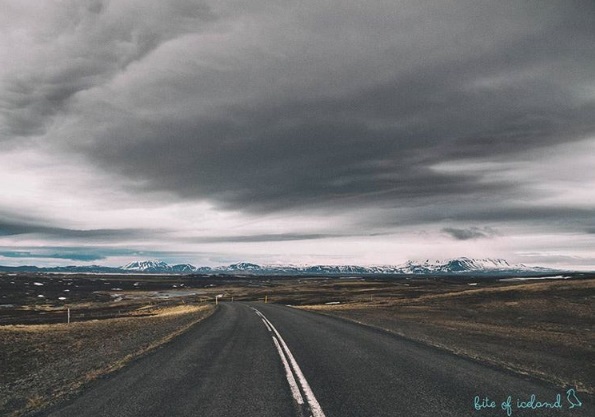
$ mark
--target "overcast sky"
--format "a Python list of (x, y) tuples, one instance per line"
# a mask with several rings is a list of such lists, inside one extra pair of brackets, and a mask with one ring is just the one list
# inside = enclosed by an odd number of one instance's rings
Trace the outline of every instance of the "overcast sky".
[(458, 256), (503, 258), (515, 263), (595, 270), (595, 2), (559, 0), (312, 1), (68, 0), (2, 0), (0, 12), (0, 265), (123, 264), (131, 260), (149, 258), (217, 266), (241, 260), (262, 263), (397, 264), (407, 260), (444, 259)]

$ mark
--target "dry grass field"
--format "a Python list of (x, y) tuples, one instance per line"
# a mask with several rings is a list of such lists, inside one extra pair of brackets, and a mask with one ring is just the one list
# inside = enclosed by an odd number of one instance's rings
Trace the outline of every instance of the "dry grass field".
[(400, 291), (396, 288), (384, 296), (380, 290), (366, 300), (361, 293), (341, 304), (306, 306), (305, 308), (367, 324), (469, 357), (542, 379), (563, 386), (574, 387), (583, 392), (595, 394), (595, 279), (585, 280), (549, 280), (493, 283), (488, 285), (410, 285)]
[(77, 392), (84, 384), (117, 370), (130, 361), (168, 341), (213, 312), (213, 305), (191, 306), (183, 305), (178, 307), (144, 309), (140, 316), (131, 315), (127, 317), (62, 324), (20, 325), (0, 325), (0, 415), (17, 416), (46, 407)]
[[(388, 277), (366, 278), (281, 277), (85, 276), (0, 275), (0, 415), (21, 416), (57, 402), (80, 390), (86, 383), (118, 369), (131, 360), (166, 342), (214, 311), (214, 300), (218, 295), (221, 301), (245, 301), (268, 302), (295, 306), (360, 322), (468, 357), (587, 393), (595, 394), (595, 336), (595, 276), (579, 275), (566, 279), (514, 281), (468, 277)], [(65, 324), (68, 306), (71, 310), (73, 323)]]

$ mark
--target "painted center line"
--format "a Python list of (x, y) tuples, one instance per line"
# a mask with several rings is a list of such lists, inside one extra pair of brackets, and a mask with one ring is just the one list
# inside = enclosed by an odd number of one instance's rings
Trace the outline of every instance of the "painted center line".
[(269, 320), (256, 308), (252, 308), (262, 320), (269, 331), (273, 333), (272, 337), (286, 372), (286, 377), (290, 387), (294, 399), (301, 409), (305, 404), (303, 397), (305, 396), (311, 417), (326, 417), (312, 390), (290, 350), (285, 342), (277, 330)]

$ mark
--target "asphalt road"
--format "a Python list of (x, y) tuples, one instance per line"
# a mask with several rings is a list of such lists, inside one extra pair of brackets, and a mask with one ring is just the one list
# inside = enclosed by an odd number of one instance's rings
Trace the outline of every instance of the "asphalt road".
[[(594, 416), (595, 410), (592, 399), (579, 395), (582, 405), (570, 409), (566, 388), (556, 388), (357, 324), (283, 306), (268, 304), (222, 303), (215, 314), (195, 326), (185, 334), (112, 376), (97, 382), (75, 399), (46, 415), (61, 417), (107, 416), (112, 417), (169, 417), (182, 416), (205, 417), (213, 416), (270, 417), (312, 416), (316, 417), (447, 416), (507, 416), (501, 404), (511, 396), (511, 416)], [(556, 394), (560, 394), (560, 408), (545, 408), (539, 402), (548, 402), (556, 406)], [(539, 408), (518, 409), (518, 400), (526, 406)], [(475, 403), (487, 406), (476, 410)]]

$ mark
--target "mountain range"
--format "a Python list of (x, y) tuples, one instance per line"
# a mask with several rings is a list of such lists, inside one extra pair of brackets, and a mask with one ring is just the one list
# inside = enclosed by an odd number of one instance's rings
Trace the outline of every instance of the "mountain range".
[(262, 276), (271, 275), (281, 276), (308, 275), (336, 276), (371, 275), (444, 275), (479, 274), (493, 275), (508, 274), (531, 274), (557, 272), (552, 269), (509, 264), (506, 260), (489, 258), (477, 259), (463, 257), (443, 261), (439, 260), (419, 262), (408, 261), (400, 265), (371, 266), (345, 265), (260, 265), (244, 262), (218, 267), (199, 267), (189, 264), (179, 264), (171, 265), (158, 260), (135, 261), (120, 267), (108, 267), (96, 265), (88, 266), (45, 267), (28, 266), (12, 267), (0, 266), (0, 272), (107, 273), (199, 274), (218, 275), (258, 275)]

